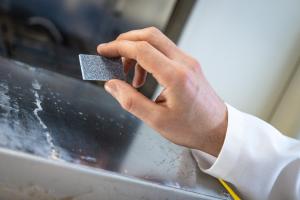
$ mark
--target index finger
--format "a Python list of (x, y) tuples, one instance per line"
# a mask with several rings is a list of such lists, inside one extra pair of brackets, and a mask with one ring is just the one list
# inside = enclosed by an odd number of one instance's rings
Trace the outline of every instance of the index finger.
[(117, 38), (117, 40), (141, 41), (146, 41), (154, 47), (160, 51), (168, 57), (172, 59), (175, 59), (181, 55), (179, 50), (174, 43), (159, 30), (157, 28), (151, 27), (150, 27), (142, 29), (134, 30), (124, 33), (120, 34)]
[(116, 40), (109, 43), (103, 44), (98, 46), (97, 49), (98, 53), (104, 56), (111, 57), (123, 57), (133, 59), (137, 61), (140, 65), (143, 68), (154, 76), (161, 85), (165, 86), (169, 84), (171, 80), (169, 79), (173, 77), (169, 75), (174, 71), (175, 65), (173, 61), (168, 58), (148, 43), (144, 41), (136, 41)]

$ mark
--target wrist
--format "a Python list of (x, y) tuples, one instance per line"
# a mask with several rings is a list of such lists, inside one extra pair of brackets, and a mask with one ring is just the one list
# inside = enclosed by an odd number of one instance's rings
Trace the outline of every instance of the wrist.
[(223, 103), (221, 104), (224, 106), (220, 107), (223, 109), (219, 109), (219, 116), (217, 121), (213, 127), (206, 135), (206, 139), (203, 141), (205, 141), (202, 146), (199, 150), (203, 151), (213, 156), (218, 157), (219, 154), (222, 148), (224, 143), (227, 130), (228, 122), (228, 115), (227, 106)]

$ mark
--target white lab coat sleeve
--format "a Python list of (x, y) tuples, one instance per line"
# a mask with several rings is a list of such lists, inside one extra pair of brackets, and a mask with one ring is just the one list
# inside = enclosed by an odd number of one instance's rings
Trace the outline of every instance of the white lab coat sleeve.
[(229, 105), (227, 105), (228, 113), (228, 125), (225, 140), (222, 148), (218, 157), (216, 158), (198, 150), (192, 150), (193, 155), (202, 171), (215, 177), (220, 178), (234, 185), (243, 199), (256, 199), (260, 200), (267, 199), (300, 199), (300, 142), (294, 139), (285, 136), (269, 124), (255, 117), (237, 110)]

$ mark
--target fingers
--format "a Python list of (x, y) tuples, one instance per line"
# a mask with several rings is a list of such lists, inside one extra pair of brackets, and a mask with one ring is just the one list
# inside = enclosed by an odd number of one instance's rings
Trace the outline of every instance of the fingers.
[(145, 82), (146, 80), (147, 72), (138, 64), (136, 64), (135, 69), (134, 78), (132, 83), (133, 87), (138, 88), (142, 86)]
[(174, 43), (159, 30), (157, 28), (153, 27), (148, 27), (150, 28), (146, 28), (137, 30), (133, 30), (119, 35), (117, 39), (118, 40), (140, 41), (146, 41), (164, 54), (168, 57), (173, 58), (177, 57), (176, 56), (179, 52), (179, 50)]
[(174, 70), (175, 64), (168, 58), (148, 43), (143, 41), (135, 42), (131, 41), (119, 40), (105, 44), (99, 45), (97, 49), (98, 53), (104, 56), (111, 57), (125, 57), (129, 59), (133, 59), (137, 61), (139, 65), (143, 67), (147, 72), (152, 73), (159, 83), (164, 86), (168, 85), (171, 81), (172, 76), (170, 76)]
[(137, 117), (142, 120), (151, 125), (154, 120), (155, 122), (155, 117), (161, 114), (163, 108), (148, 99), (124, 81), (114, 79), (105, 83), (105, 88), (120, 104), (123, 108)]
[(158, 29), (154, 27), (150, 27), (146, 28), (137, 30), (133, 30), (119, 35), (117, 39), (118, 40), (139, 41), (146, 41), (169, 58), (181, 64), (183, 64), (194, 69), (195, 68), (196, 69), (200, 68), (200, 64), (191, 57), (182, 51), (167, 37)]

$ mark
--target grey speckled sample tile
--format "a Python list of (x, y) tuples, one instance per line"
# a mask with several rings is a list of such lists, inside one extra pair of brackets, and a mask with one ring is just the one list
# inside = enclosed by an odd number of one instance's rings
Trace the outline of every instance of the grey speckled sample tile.
[(79, 58), (81, 69), (83, 80), (94, 80), (107, 81), (111, 79), (118, 79), (125, 80), (125, 75), (121, 58), (107, 58), (102, 56), (96, 55), (79, 54)]

